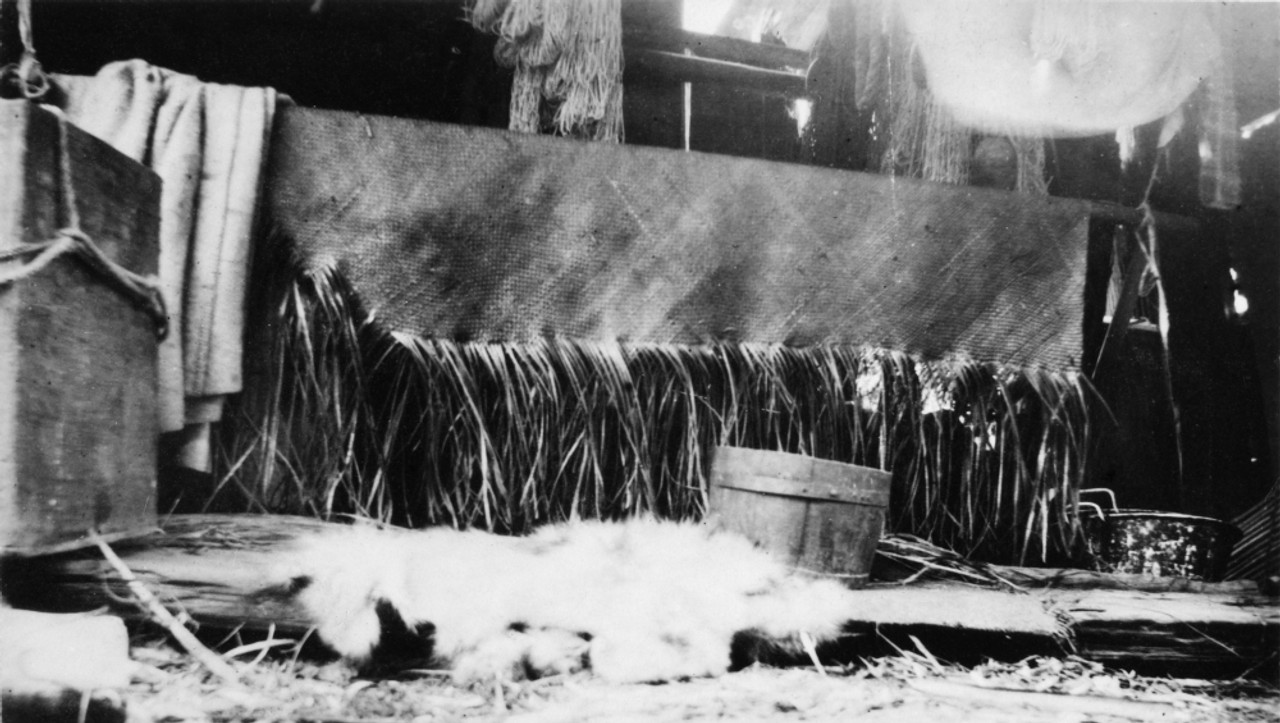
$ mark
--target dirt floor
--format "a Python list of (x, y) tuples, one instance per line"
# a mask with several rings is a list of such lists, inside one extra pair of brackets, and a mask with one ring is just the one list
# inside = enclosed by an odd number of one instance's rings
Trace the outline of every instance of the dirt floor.
[(1012, 664), (991, 663), (969, 670), (939, 662), (922, 649), (845, 668), (752, 668), (717, 678), (653, 685), (612, 685), (583, 674), (475, 690), (456, 687), (439, 671), (408, 671), (394, 678), (362, 679), (342, 663), (317, 663), (299, 659), (285, 648), (260, 643), (226, 651), (244, 682), (239, 687), (214, 679), (186, 655), (161, 642), (134, 646), (133, 657), (139, 664), (134, 683), (120, 695), (129, 722), (168, 723), (243, 721), (311, 721), (317, 723), (361, 723), (495, 720), (527, 723), (732, 720), (737, 721), (882, 721), (977, 722), (1247, 721), (1280, 723), (1280, 691), (1249, 683), (1143, 678), (1077, 659), (1035, 658)]

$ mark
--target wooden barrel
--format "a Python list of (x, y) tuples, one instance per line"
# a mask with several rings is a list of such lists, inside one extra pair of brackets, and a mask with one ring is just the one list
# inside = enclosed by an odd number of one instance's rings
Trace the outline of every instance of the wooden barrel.
[(866, 583), (881, 532), (890, 489), (891, 473), (875, 469), (795, 454), (730, 447), (716, 447), (712, 468), (709, 512), (715, 524), (744, 535), (797, 570), (836, 578), (852, 588)]

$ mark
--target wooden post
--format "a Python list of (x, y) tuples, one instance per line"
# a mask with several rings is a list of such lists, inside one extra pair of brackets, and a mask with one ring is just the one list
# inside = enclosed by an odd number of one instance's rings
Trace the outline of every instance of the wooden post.
[[(817, 47), (817, 58), (809, 75), (809, 86), (813, 101), (811, 121), (805, 131), (807, 161), (815, 165), (858, 171), (877, 169), (869, 162), (869, 157), (876, 154), (870, 147), (871, 109), (861, 113), (857, 106), (856, 54), (859, 50), (858, 9), (854, 0), (831, 0), (828, 11), (828, 31)], [(865, 53), (872, 53), (875, 49), (861, 49)]]

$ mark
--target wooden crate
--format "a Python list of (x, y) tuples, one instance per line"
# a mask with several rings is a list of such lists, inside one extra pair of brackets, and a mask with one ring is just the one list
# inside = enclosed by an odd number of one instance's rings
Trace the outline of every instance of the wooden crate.
[[(109, 539), (142, 532), (155, 527), (156, 409), (157, 339), (153, 319), (74, 255), (65, 255), (31, 277), (0, 286), (0, 554), (48, 552), (86, 544), (86, 532), (94, 528)], [(67, 143), (81, 227), (112, 260), (137, 273), (154, 274), (157, 270), (160, 181), (154, 173), (76, 128), (68, 126)], [(51, 238), (60, 226), (59, 120), (50, 112), (26, 101), (0, 101), (0, 250)], [(22, 260), (0, 261), (0, 269), (10, 269)]]

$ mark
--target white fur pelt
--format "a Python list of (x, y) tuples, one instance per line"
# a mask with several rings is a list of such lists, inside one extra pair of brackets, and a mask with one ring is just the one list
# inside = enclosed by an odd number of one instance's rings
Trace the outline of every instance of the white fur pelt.
[(818, 641), (835, 637), (851, 613), (852, 593), (835, 582), (800, 577), (740, 536), (694, 524), (634, 520), (620, 523), (586, 522), (548, 526), (527, 537), (506, 537), (475, 531), (461, 532), (443, 528), (411, 531), (350, 527), (302, 539), (281, 573), (296, 581), (296, 597), (316, 625), (319, 637), (341, 655), (357, 663), (368, 661), (382, 635), (376, 606), (390, 604), (410, 630), (429, 624), (434, 627), (434, 653), (463, 682), (567, 672), (588, 666), (599, 676), (617, 682), (656, 681), (723, 674), (730, 666), (730, 644), (738, 632), (750, 632), (786, 646), (806, 633)]

